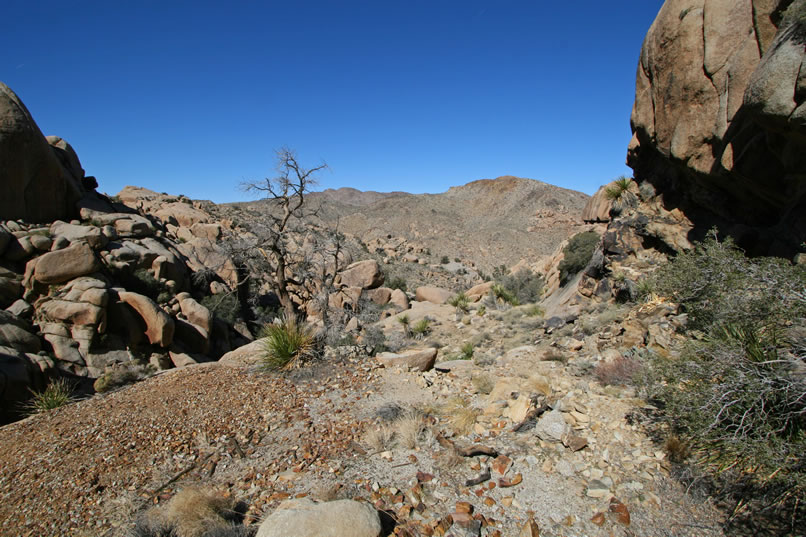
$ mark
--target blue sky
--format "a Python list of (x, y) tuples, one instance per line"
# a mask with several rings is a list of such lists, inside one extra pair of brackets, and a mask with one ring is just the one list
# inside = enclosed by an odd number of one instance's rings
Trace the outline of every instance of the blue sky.
[(99, 177), (99, 190), (114, 194), (127, 184), (221, 202), (248, 199), (236, 186), (274, 174), (274, 148), (294, 147), (303, 163), (314, 165), (326, 160), (331, 170), (320, 176), (320, 188), (356, 187), (362, 190), (436, 192), (477, 179), (517, 174), (591, 194), (602, 183), (631, 171), (624, 165), (640, 44), (663, 1), (655, 0), (580, 1), (564, 4), (533, 1), (462, 1), (272, 2), (66, 2), (5, 0), (0, 28), (0, 78), (21, 97), (44, 133), (65, 137), (75, 148), (87, 173)]

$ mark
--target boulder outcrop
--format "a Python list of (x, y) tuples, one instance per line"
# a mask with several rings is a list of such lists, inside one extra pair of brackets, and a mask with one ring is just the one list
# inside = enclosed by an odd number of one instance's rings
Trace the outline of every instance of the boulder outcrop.
[(20, 98), (7, 86), (0, 81), (0, 214), (5, 218), (20, 219), (36, 222), (50, 221), (70, 216), (76, 213), (75, 203), (81, 198), (82, 189), (63, 166)]
[(638, 181), (652, 182), (669, 210), (679, 206), (696, 225), (691, 238), (698, 239), (713, 225), (730, 234), (751, 253), (790, 256), (806, 237), (806, 134), (805, 77), (800, 67), (806, 55), (806, 0), (784, 1), (750, 0), (666, 0), (644, 41), (637, 74), (636, 95), (631, 121), (633, 133), (626, 158)]

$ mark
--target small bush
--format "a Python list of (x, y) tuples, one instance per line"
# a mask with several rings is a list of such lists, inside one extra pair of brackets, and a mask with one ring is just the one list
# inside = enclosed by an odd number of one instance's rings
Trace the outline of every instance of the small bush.
[(573, 236), (563, 250), (564, 257), (559, 266), (560, 277), (561, 285), (565, 285), (572, 277), (584, 269), (590, 261), (592, 257), (599, 240), (599, 235), (592, 231), (577, 234)]
[(448, 299), (448, 304), (456, 308), (457, 311), (466, 313), (469, 309), (469, 299), (464, 292), (460, 292)]
[(68, 404), (72, 399), (73, 387), (67, 379), (62, 378), (50, 382), (46, 388), (40, 392), (31, 392), (33, 397), (29, 404), (30, 408), (33, 412), (43, 412), (47, 410), (54, 409)]
[(441, 264), (448, 264), (450, 261), (448, 257), (449, 256), (442, 256), (441, 260)]
[(482, 304), (482, 305), (479, 306), (476, 312), (477, 316), (484, 316), (486, 313), (486, 306)]
[(486, 374), (480, 374), (471, 378), (471, 382), (474, 387), (478, 393), (486, 395), (492, 392), (495, 385), (493, 378)]
[(529, 317), (540, 317), (544, 316), (545, 312), (543, 308), (536, 304), (531, 304), (524, 309), (524, 314)]
[(514, 306), (520, 305), (517, 298), (514, 294), (500, 284), (494, 284), (491, 289), (491, 293), (495, 300)]
[(470, 433), (480, 413), (478, 409), (474, 408), (463, 398), (459, 396), (454, 396), (447, 401), (439, 410), (440, 414), (447, 417), (449, 423), (456, 434), (463, 435)]
[(465, 342), (460, 349), (460, 354), (459, 359), (464, 360), (469, 360), (473, 358), (474, 350), (473, 344), (470, 342)]
[(407, 290), (407, 284), (405, 280), (401, 277), (393, 277), (385, 282), (386, 287), (393, 289), (398, 289), (404, 292)]
[(104, 393), (125, 385), (132, 384), (149, 376), (153, 371), (152, 366), (131, 362), (123, 364), (119, 364), (96, 379), (93, 385), (96, 392), (100, 393)]
[(500, 275), (497, 279), (497, 283), (500, 285), (521, 304), (537, 302), (542, 296), (545, 285), (543, 277), (527, 269), (522, 269), (514, 274), (506, 274)]
[(643, 367), (641, 362), (631, 357), (621, 356), (609, 362), (599, 362), (594, 369), (594, 374), (601, 384), (606, 385), (617, 385), (622, 386), (632, 384), (637, 375), (641, 373)]
[(431, 329), (431, 320), (427, 318), (422, 318), (414, 324), (411, 328), (411, 332), (416, 339), (422, 339), (430, 333)]
[(714, 231), (708, 239), (658, 270), (653, 277), (658, 293), (673, 298), (689, 316), (687, 327), (705, 334), (684, 347), (679, 358), (652, 357), (645, 373), (647, 395), (656, 400), (663, 409), (661, 419), (680, 440), (690, 446), (694, 464), (711, 478), (717, 494), (745, 506), (747, 516), (766, 514), (802, 525), (806, 516), (799, 499), (806, 495), (806, 467), (801, 456), (806, 449), (806, 380), (794, 373), (794, 363), (804, 360), (803, 351), (786, 335), (802, 331), (806, 312), (806, 268), (775, 259), (748, 259), (729, 241), (719, 242)]
[(200, 303), (208, 309), (217, 317), (225, 321), (231, 325), (238, 321), (240, 317), (241, 308), (237, 296), (233, 293), (226, 293), (217, 295), (207, 295), (202, 298)]
[(304, 359), (313, 355), (315, 351), (315, 335), (312, 327), (295, 317), (287, 317), (283, 316), (279, 324), (271, 323), (265, 326), (260, 336), (266, 339), (264, 349), (265, 353), (262, 362), (264, 367), (270, 370), (289, 369)]
[(561, 351), (557, 349), (552, 348), (547, 351), (543, 357), (543, 361), (550, 361), (562, 363), (567, 363), (568, 357)]
[(386, 341), (386, 337), (382, 329), (376, 326), (369, 326), (364, 331), (362, 342), (372, 350), (369, 351), (373, 354), (377, 354), (379, 352), (383, 352), (387, 350)]
[(404, 334), (408, 337), (410, 334), (411, 329), (410, 324), (410, 318), (408, 314), (404, 314), (396, 318), (403, 328)]

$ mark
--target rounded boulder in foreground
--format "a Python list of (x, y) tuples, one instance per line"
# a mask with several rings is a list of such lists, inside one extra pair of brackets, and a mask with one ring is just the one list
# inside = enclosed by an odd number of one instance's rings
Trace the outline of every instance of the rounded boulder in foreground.
[(316, 504), (308, 499), (295, 499), (283, 502), (277, 509), (261, 523), (257, 537), (378, 537), (382, 529), (380, 519), (376, 510), (368, 504), (352, 500), (340, 500)]

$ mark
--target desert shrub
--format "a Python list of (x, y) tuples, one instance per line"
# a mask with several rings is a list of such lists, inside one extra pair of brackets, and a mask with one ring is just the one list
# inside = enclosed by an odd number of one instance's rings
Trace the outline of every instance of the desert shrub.
[(656, 293), (669, 298), (680, 305), (689, 318), (689, 327), (704, 330), (728, 323), (748, 327), (767, 329), (780, 322), (802, 318), (806, 313), (806, 298), (803, 293), (806, 286), (806, 267), (791, 265), (786, 259), (766, 258), (753, 260), (746, 258), (730, 239), (719, 241), (716, 237), (716, 232), (712, 231), (707, 239), (688, 252), (681, 254), (654, 273), (652, 280)]
[(525, 307), (524, 314), (529, 317), (541, 317), (545, 314), (545, 310), (540, 306), (536, 304), (531, 304)]
[(96, 379), (93, 385), (96, 392), (103, 393), (125, 385), (134, 383), (147, 377), (153, 373), (153, 369), (150, 365), (133, 362), (129, 362), (124, 364), (119, 364), (112, 368)]
[(516, 306), (520, 304), (517, 298), (513, 293), (503, 286), (499, 284), (494, 284), (491, 289), (491, 293), (494, 298), (494, 301), (499, 301), (512, 306)]
[(396, 318), (403, 328), (404, 334), (408, 337), (410, 334), (411, 329), (410, 322), (410, 318), (408, 314), (404, 314)]
[(802, 350), (784, 335), (800, 329), (806, 312), (806, 269), (775, 259), (748, 259), (729, 241), (719, 242), (713, 234), (691, 251), (680, 255), (657, 272), (654, 278), (658, 292), (675, 300), (689, 316), (688, 328), (698, 330), (706, 334), (684, 346), (678, 359), (655, 356), (649, 361), (645, 376), (648, 395), (658, 401), (663, 410), (661, 419), (680, 440), (690, 446), (695, 464), (711, 478), (718, 493), (747, 507), (746, 513), (772, 513), (788, 508), (787, 519), (803, 523), (806, 516), (798, 502), (806, 493), (806, 467), (801, 456), (806, 448), (806, 380), (794, 373), (793, 364), (804, 359)]
[(450, 261), (448, 257), (449, 256), (442, 256), (441, 259), (441, 264), (448, 264)]
[(486, 313), (486, 306), (483, 304), (479, 306), (476, 312), (477, 315), (480, 316), (480, 317), (485, 315)]
[(471, 382), (474, 387), (478, 393), (483, 394), (487, 394), (491, 393), (495, 385), (495, 381), (490, 375), (484, 374), (479, 374), (471, 377)]
[(382, 329), (376, 326), (368, 326), (364, 331), (362, 340), (364, 344), (371, 349), (370, 353), (375, 354), (379, 352), (383, 352), (387, 350), (386, 341), (386, 337)]
[(564, 353), (558, 349), (553, 348), (550, 349), (544, 354), (543, 359), (545, 361), (550, 361), (562, 363), (567, 363), (568, 359), (565, 353)]
[(460, 396), (453, 396), (445, 404), (441, 406), (438, 412), (443, 416), (446, 417), (449, 424), (456, 434), (463, 435), (470, 433), (477, 419), (480, 414), (479, 410), (471, 406), (465, 399)]
[(632, 357), (621, 356), (611, 361), (604, 361), (597, 363), (594, 369), (594, 374), (601, 384), (608, 385), (630, 385), (642, 371), (643, 367), (640, 361)]
[(565, 285), (572, 277), (584, 269), (590, 261), (592, 257), (599, 240), (599, 235), (591, 230), (574, 235), (563, 249), (564, 258), (560, 263), (558, 267), (560, 274), (561, 285)]
[(393, 277), (385, 282), (386, 287), (393, 289), (398, 289), (404, 292), (407, 290), (407, 284), (404, 278), (397, 276), (399, 277)]
[(40, 392), (30, 392), (34, 395), (29, 403), (30, 410), (33, 412), (42, 412), (64, 406), (72, 400), (73, 388), (72, 384), (66, 379), (62, 378), (50, 382), (44, 390)]
[(474, 350), (474, 345), (470, 342), (465, 342), (460, 348), (460, 352), (459, 359), (464, 360), (469, 360), (473, 358)]
[(292, 316), (284, 316), (279, 323), (271, 323), (266, 325), (261, 332), (261, 337), (266, 338), (262, 363), (265, 368), (270, 370), (289, 369), (304, 359), (311, 356), (315, 353), (316, 341), (314, 330), (310, 325)]
[(204, 489), (196, 488), (185, 488), (178, 493), (163, 507), (155, 507), (143, 514), (136, 522), (132, 535), (136, 537), (247, 537), (255, 534), (254, 529), (242, 525), (246, 508), (245, 504)]
[(234, 324), (240, 317), (241, 308), (237, 296), (233, 293), (224, 293), (216, 295), (207, 295), (201, 298), (200, 303), (211, 311), (217, 317), (225, 321), (229, 324)]
[(499, 276), (496, 281), (511, 295), (521, 304), (537, 302), (541, 298), (545, 284), (543, 277), (527, 269), (522, 269), (514, 274), (504, 274)]
[(431, 320), (427, 318), (422, 318), (413, 325), (411, 327), (411, 332), (414, 337), (418, 339), (422, 339), (430, 333), (431, 329)]
[(463, 312), (467, 312), (469, 308), (469, 299), (464, 292), (460, 292), (447, 300), (448, 304), (456, 308), (457, 311)]

